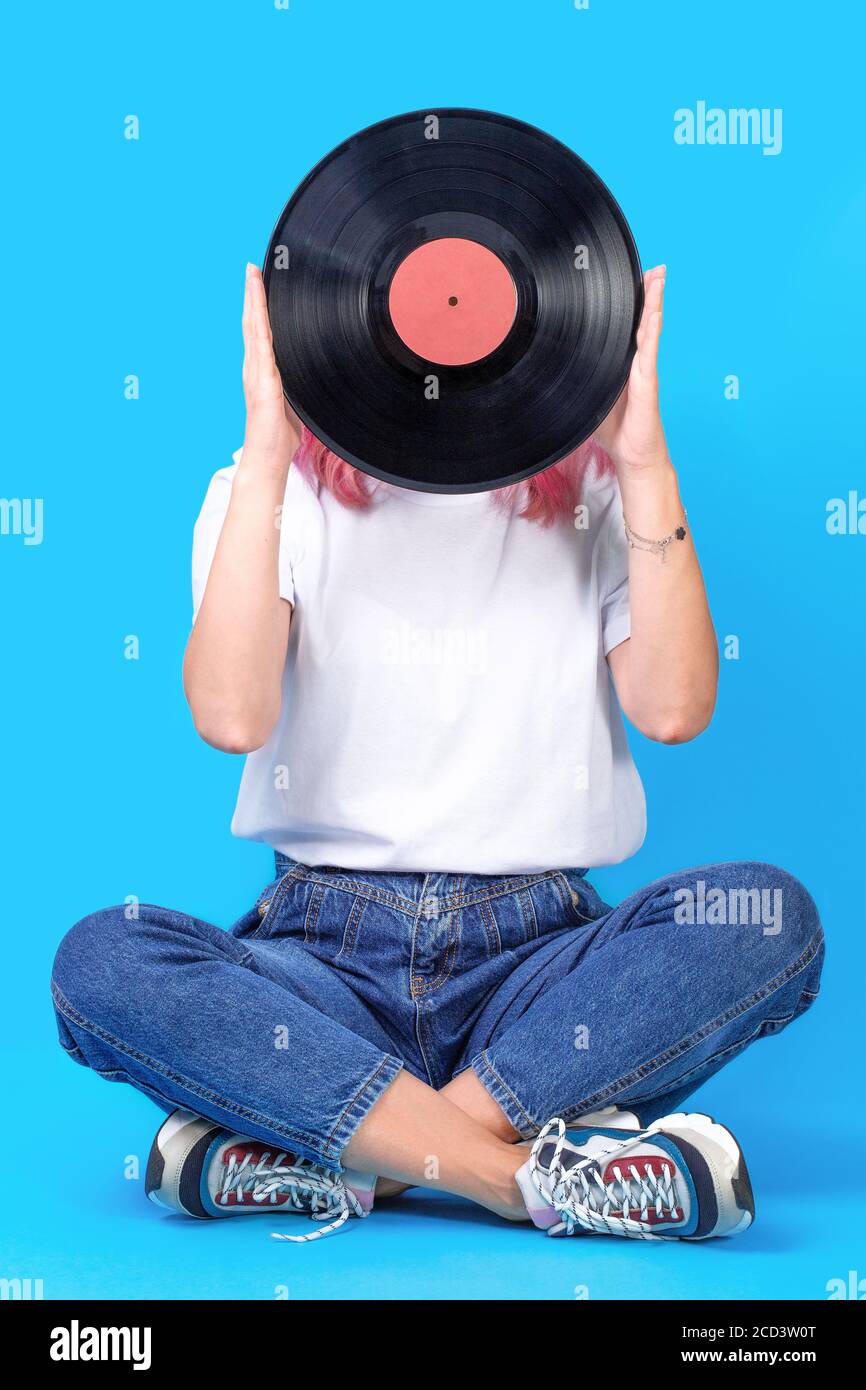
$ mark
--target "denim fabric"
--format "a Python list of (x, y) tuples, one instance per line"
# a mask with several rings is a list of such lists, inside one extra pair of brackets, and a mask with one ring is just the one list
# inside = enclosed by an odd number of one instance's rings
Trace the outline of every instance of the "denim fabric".
[(230, 932), (159, 906), (117, 907), (89, 915), (64, 937), (56, 958), (52, 986), (62, 1045), (72, 1057), (110, 1079), (129, 1082), (168, 1110), (180, 1105), (248, 1135), (335, 1167), (357, 1127), (402, 1066), (437, 1089), (470, 1065), (521, 1136), (530, 1137), (554, 1114), (569, 1120), (609, 1104), (637, 1111), (644, 1123), (677, 1108), (704, 1079), (758, 1038), (778, 1031), (809, 1006), (817, 993), (824, 946), (817, 910), (805, 889), (784, 871), (759, 863), (729, 863), (685, 871), (654, 882), (613, 909), (605, 905), (579, 869), (505, 877), (365, 872), (306, 866), (277, 855), (277, 876)]

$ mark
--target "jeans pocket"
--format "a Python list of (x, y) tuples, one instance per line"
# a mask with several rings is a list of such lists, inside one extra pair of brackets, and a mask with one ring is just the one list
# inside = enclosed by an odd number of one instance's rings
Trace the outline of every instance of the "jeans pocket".
[(293, 875), (291, 871), (269, 883), (259, 895), (254, 906), (241, 916), (230, 930), (232, 935), (239, 939), (267, 937), (273, 928), (277, 913), (287, 882)]
[(358, 930), (350, 930), (350, 917), (353, 925), (358, 915), (356, 893), (321, 879), (316, 870), (302, 870), (296, 867), (277, 881), (273, 893), (263, 895), (258, 907), (261, 921), (249, 934), (253, 938), (273, 941), (290, 940), (315, 948), (325, 955), (337, 955), (347, 939), (353, 948)]
[(558, 872), (555, 877), (557, 887), (561, 895), (567, 916), (565, 924), (585, 926), (595, 922), (610, 910), (602, 901), (594, 888), (580, 873), (566, 870)]
[(258, 904), (243, 914), (230, 928), (230, 934), (238, 939), (244, 939), (252, 935), (256, 934), (261, 925), (263, 916)]
[(293, 940), (314, 949), (323, 956), (347, 958), (352, 955), (356, 947), (366, 909), (371, 904), (367, 894), (354, 892), (351, 883), (321, 878), (317, 872), (296, 866), (262, 891), (255, 907), (249, 910), (231, 929), (236, 937), (270, 941)]
[(358, 942), (364, 915), (371, 902), (365, 894), (354, 892), (350, 883), (318, 880), (310, 885), (303, 917), (303, 941), (320, 955), (331, 960), (338, 957), (344, 960), (352, 956)]

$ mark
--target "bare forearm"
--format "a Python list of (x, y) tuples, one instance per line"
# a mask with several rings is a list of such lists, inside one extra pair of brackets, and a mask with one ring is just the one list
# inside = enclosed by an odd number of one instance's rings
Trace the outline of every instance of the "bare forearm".
[(229, 752), (246, 752), (266, 742), (278, 716), (292, 606), (279, 596), (279, 532), (277, 521), (284, 494), (287, 470), (265, 466), (245, 452), (234, 480), (231, 499), (197, 619), (187, 647), (184, 669), (185, 690), (197, 729), (206, 741)]
[[(671, 541), (664, 554), (634, 546), (629, 550), (631, 637), (610, 652), (608, 658), (620, 703), (630, 719), (646, 736), (666, 742), (680, 742), (695, 736), (708, 724), (715, 702), (718, 671), (718, 654), (703, 581), (688, 525), (684, 539)], [(658, 357), (667, 267), (661, 265), (647, 272), (644, 278), (644, 303), (636, 337), (636, 349), (625, 390), (594, 437), (616, 463), (626, 520), (634, 533), (651, 541), (661, 541), (683, 523), (683, 510), (675, 473), (670, 462), (659, 408)]]
[[(665, 742), (680, 742), (695, 736), (709, 723), (715, 702), (718, 671), (718, 652), (702, 576), (689, 525), (685, 522), (686, 538), (667, 545), (665, 556), (635, 547), (629, 549), (629, 575), (631, 634), (618, 662), (616, 653), (611, 654), (618, 695), (627, 715), (644, 734)], [(667, 458), (639, 470), (619, 469), (624, 515), (635, 534), (655, 540), (668, 535), (683, 522), (683, 508), (674, 469)]]
[(248, 752), (264, 744), (278, 720), (292, 606), (279, 595), (279, 526), (289, 468), (300, 439), (301, 424), (285, 399), (276, 365), (262, 273), (256, 265), (246, 265), (242, 324), (244, 343), (243, 382), (246, 407), (246, 428), (242, 454), (200, 610), (187, 649), (184, 671), (186, 693), (198, 731), (206, 741), (228, 752)]

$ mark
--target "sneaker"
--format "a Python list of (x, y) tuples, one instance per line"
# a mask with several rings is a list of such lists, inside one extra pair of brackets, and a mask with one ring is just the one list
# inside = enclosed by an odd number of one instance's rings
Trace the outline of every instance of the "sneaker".
[(536, 1139), (528, 1161), (515, 1175), (532, 1222), (553, 1237), (589, 1233), (620, 1235), (640, 1239), (699, 1239), (739, 1233), (750, 1226), (754, 1218), (754, 1200), (745, 1161), (738, 1144), (731, 1132), (705, 1115), (680, 1113), (661, 1118), (645, 1129), (625, 1133), (621, 1127), (601, 1127), (582, 1131), (568, 1130), (561, 1119), (551, 1119)]
[(587, 1113), (570, 1122), (567, 1131), (589, 1129), (641, 1130), (642, 1126), (639, 1119), (634, 1112), (620, 1110), (615, 1106), (609, 1106), (597, 1111)]
[(148, 1198), (164, 1208), (202, 1219), (285, 1211), (308, 1214), (314, 1221), (331, 1221), (330, 1225), (306, 1235), (273, 1234), (278, 1239), (304, 1243), (335, 1231), (353, 1215), (366, 1218), (373, 1206), (376, 1177), (346, 1170), (337, 1173), (306, 1159), (278, 1150), (260, 1141), (232, 1133), (217, 1124), (183, 1110), (176, 1110), (165, 1120), (154, 1140), (147, 1165), (145, 1188)]

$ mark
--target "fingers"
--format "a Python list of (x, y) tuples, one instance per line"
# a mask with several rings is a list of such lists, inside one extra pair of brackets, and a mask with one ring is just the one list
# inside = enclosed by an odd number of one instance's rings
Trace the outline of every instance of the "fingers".
[(637, 349), (633, 365), (633, 373), (646, 384), (653, 385), (657, 374), (658, 351), (663, 321), (663, 302), (667, 268), (663, 265), (650, 270), (644, 278), (645, 293), (644, 304), (636, 339)]
[(245, 353), (245, 358), (249, 356), (252, 348), (253, 339), (252, 320), (251, 273), (254, 267), (248, 264), (246, 270), (242, 319), (242, 329)]
[(265, 290), (261, 270), (250, 262), (246, 269), (242, 326), (244, 345), (243, 381), (248, 397), (263, 394), (273, 395), (281, 390), (274, 354)]
[(247, 268), (246, 289), (249, 296), (253, 329), (256, 338), (262, 339), (270, 346), (272, 341), (265, 288), (261, 271), (254, 264), (249, 264)]
[(644, 292), (648, 291), (652, 283), (657, 279), (665, 280), (667, 268), (665, 264), (661, 264), (646, 271), (643, 277)]
[(638, 343), (653, 313), (662, 311), (664, 291), (666, 279), (666, 267), (662, 265), (648, 271), (644, 278), (644, 303), (638, 333)]

